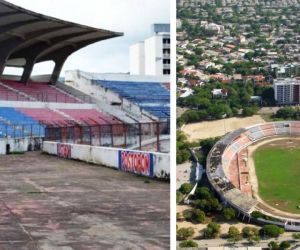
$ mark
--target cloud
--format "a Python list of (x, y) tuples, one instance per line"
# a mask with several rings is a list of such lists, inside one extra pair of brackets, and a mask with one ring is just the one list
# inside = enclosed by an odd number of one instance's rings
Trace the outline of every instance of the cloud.
[[(170, 23), (170, 0), (86, 0), (82, 1), (78, 0), (32, 0), (28, 1), (20, 0), (7, 0), (10, 2), (24, 8), (57, 18), (99, 28), (106, 29), (114, 31), (123, 32), (124, 36), (120, 38), (116, 38), (94, 44), (83, 49), (73, 54), (67, 61), (63, 70), (70, 69), (79, 69), (87, 71), (108, 72), (128, 72), (129, 68), (129, 48), (131, 44), (143, 40), (151, 35), (151, 25), (154, 23)], [(33, 72), (36, 73), (46, 73), (44, 72)]]

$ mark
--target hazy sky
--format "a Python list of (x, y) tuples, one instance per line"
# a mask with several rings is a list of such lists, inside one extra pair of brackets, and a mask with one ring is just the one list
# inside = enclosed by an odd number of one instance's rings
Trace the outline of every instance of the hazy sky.
[[(27, 9), (58, 18), (86, 25), (124, 33), (123, 37), (106, 40), (92, 45), (82, 49), (70, 56), (65, 64), (63, 71), (71, 69), (79, 69), (94, 72), (129, 72), (129, 48), (131, 44), (143, 40), (151, 35), (151, 25), (154, 23), (170, 23), (170, 8), (169, 6), (170, 0), (7, 0), (7, 1)], [(44, 70), (50, 66), (45, 65), (34, 69), (34, 73), (48, 73)]]

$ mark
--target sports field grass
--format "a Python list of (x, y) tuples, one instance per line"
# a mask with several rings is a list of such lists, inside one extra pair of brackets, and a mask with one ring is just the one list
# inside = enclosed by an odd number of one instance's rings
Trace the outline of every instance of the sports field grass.
[(288, 212), (300, 214), (300, 209), (296, 209), (299, 204), (300, 206), (300, 148), (290, 148), (282, 146), (278, 147), (268, 147), (267, 145), (257, 149), (254, 153), (254, 157), (257, 179), (258, 177), (259, 191), (260, 197), (268, 204), (280, 210)]

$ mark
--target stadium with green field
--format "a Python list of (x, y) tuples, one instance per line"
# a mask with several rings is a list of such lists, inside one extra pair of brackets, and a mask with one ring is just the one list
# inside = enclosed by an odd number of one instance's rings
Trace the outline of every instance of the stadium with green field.
[(289, 141), (281, 140), (272, 143), (271, 145), (267, 144), (257, 149), (254, 153), (254, 158), (260, 197), (268, 204), (275, 207), (280, 210), (292, 213), (299, 213), (300, 197), (299, 193), (300, 187), (299, 176), (300, 178), (300, 145), (298, 145), (297, 140)]
[(235, 208), (238, 212), (238, 217), (249, 222), (264, 224), (274, 224), (281, 226), (290, 231), (300, 231), (300, 184), (299, 180), (300, 174), (300, 121), (282, 121), (260, 124), (246, 128), (241, 128), (224, 136), (221, 140), (216, 143), (209, 153), (207, 160), (206, 173), (212, 187), (219, 195), (227, 206)]

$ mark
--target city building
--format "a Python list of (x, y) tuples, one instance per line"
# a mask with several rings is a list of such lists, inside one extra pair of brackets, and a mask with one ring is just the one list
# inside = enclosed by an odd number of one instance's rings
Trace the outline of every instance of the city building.
[(274, 96), (277, 103), (282, 105), (289, 104), (299, 104), (300, 102), (300, 78), (279, 78), (275, 80), (274, 81), (273, 85), (274, 91)]
[(153, 35), (144, 41), (136, 43), (130, 47), (130, 74), (135, 75), (154, 75), (158, 76), (165, 75), (170, 75), (170, 62), (171, 64), (170, 55), (170, 24), (153, 24)]

